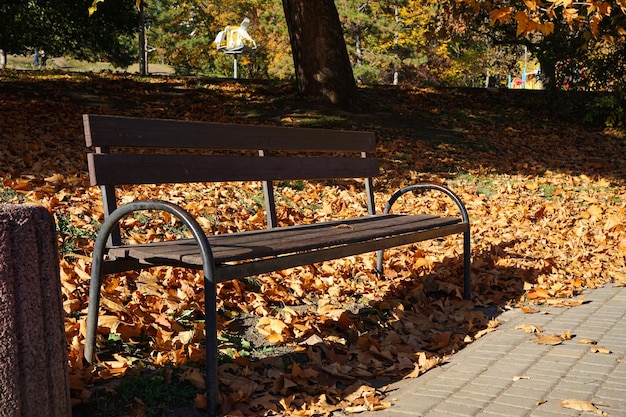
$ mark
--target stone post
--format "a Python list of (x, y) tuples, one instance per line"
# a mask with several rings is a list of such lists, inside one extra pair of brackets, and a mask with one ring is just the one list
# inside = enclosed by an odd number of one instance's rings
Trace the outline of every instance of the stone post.
[(58, 250), (54, 220), (51, 214), (43, 207), (30, 205), (0, 205), (0, 417), (71, 417), (71, 409), (67, 363), (67, 345), (65, 336), (60, 281)]

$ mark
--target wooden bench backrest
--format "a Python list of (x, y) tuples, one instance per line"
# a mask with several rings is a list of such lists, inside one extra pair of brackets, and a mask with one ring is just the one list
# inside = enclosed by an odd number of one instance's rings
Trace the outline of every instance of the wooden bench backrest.
[[(376, 150), (374, 134), (369, 132), (359, 132), (214, 123), (85, 115), (84, 122), (87, 146), (96, 148), (94, 153), (88, 154), (89, 173), (92, 185), (110, 185), (160, 183), (184, 183), (191, 182), (295, 180), (333, 178), (365, 178), (378, 175), (379, 168), (377, 158), (365, 157), (366, 153)], [(173, 154), (109, 153), (112, 147), (136, 148), (184, 148), (214, 150), (245, 150), (262, 151), (262, 157), (251, 155), (201, 155), (197, 153)], [(358, 152), (357, 157), (317, 156), (303, 158), (301, 154), (295, 155), (271, 156), (274, 151), (312, 152)]]
[[(106, 217), (116, 207), (114, 186), (132, 184), (244, 181), (263, 181), (269, 228), (276, 225), (273, 195), (271, 181), (340, 178), (364, 178), (367, 192), (368, 212), (374, 213), (374, 199), (371, 187), (371, 177), (379, 175), (379, 160), (368, 155), (375, 150), (375, 134), (368, 132), (232, 124), (96, 115), (83, 115), (86, 145), (94, 150), (87, 155), (91, 184), (102, 188)], [(199, 150), (227, 150), (254, 151), (246, 154), (203, 154)], [(145, 154), (146, 148), (152, 148), (154, 152)], [(187, 150), (182, 153), (170, 152), (175, 150)]]

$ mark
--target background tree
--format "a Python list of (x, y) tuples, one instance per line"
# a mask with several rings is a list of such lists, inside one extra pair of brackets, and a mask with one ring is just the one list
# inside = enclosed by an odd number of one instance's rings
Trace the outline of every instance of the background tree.
[(287, 30), (280, 0), (232, 1), (210, 2), (202, 0), (151, 0), (147, 6), (149, 27), (148, 34), (150, 46), (156, 48), (151, 57), (155, 61), (173, 66), (178, 74), (202, 74), (214, 76), (233, 76), (233, 57), (217, 51), (213, 41), (218, 32), (228, 25), (237, 27), (246, 16), (251, 21), (248, 31), (256, 42), (258, 47), (252, 54), (244, 54), (238, 57), (240, 73), (243, 77), (254, 78), (293, 78), (293, 62), (291, 57)]
[(581, 62), (589, 60), (588, 52), (596, 50), (598, 45), (606, 42), (623, 45), (626, 32), (622, 23), (626, 4), (622, 1), (608, 1), (586, 3), (582, 2), (555, 1), (544, 4), (536, 0), (518, 1), (478, 2), (471, 0), (447, 1), (440, 5), (447, 11), (441, 14), (446, 21), (455, 23), (447, 26), (458, 33), (480, 33), (489, 38), (494, 45), (525, 45), (540, 61), (544, 88), (552, 89), (557, 87), (557, 69), (562, 72), (575, 69)]
[(348, 105), (355, 102), (357, 89), (346, 47), (342, 28), (337, 10), (333, 0), (283, 0), (283, 6), (288, 27), (297, 83), (299, 91), (306, 96), (315, 100), (326, 101), (333, 104)]
[(102, 6), (104, 13), (89, 19), (87, 9), (92, 0), (36, 0), (16, 1), (0, 2), (0, 48), (11, 54), (31, 54), (35, 50), (43, 50), (47, 56), (71, 56), (79, 59), (98, 60), (107, 60), (119, 66), (127, 66), (132, 62), (135, 54), (133, 36), (137, 29), (137, 13), (134, 0), (110, 0)]

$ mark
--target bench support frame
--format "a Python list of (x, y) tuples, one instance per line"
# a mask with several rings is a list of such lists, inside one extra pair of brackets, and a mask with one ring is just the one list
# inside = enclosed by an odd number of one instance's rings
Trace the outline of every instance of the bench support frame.
[[(88, 363), (93, 363), (95, 359), (95, 344), (97, 332), (102, 275), (107, 272), (104, 259), (111, 236), (119, 230), (119, 221), (128, 215), (137, 211), (148, 210), (165, 211), (179, 218), (189, 229), (199, 248), (203, 262), (205, 309), (206, 384), (207, 388), (207, 406), (209, 415), (215, 416), (219, 409), (218, 357), (216, 295), (217, 274), (211, 248), (206, 235), (199, 224), (191, 214), (176, 204), (158, 200), (145, 200), (126, 204), (116, 209), (108, 215), (99, 232), (94, 247), (90, 283), (90, 287), (84, 356)], [(414, 191), (436, 190), (445, 194), (455, 202), (460, 212), (463, 223), (469, 225), (469, 215), (463, 203), (455, 193), (443, 186), (432, 184), (414, 184), (401, 189), (392, 195), (384, 209), (385, 214), (390, 213), (395, 202), (405, 194)], [(463, 232), (464, 272), (464, 284), (463, 295), (464, 299), (471, 299), (471, 281), (470, 231), (469, 227)], [(376, 271), (382, 275), (384, 250), (379, 250), (377, 254)], [(123, 267), (124, 271), (129, 267)]]
[(95, 359), (95, 343), (98, 321), (101, 286), (102, 268), (108, 239), (117, 228), (119, 221), (127, 215), (136, 211), (147, 210), (159, 210), (168, 212), (180, 219), (190, 230), (199, 247), (203, 261), (205, 308), (206, 371), (207, 399), (207, 408), (210, 415), (214, 415), (219, 408), (218, 389), (218, 359), (215, 268), (211, 248), (204, 232), (199, 224), (188, 212), (177, 205), (168, 202), (155, 200), (148, 200), (129, 203), (122, 206), (112, 212), (103, 224), (98, 234), (94, 247), (90, 280), (90, 288), (84, 357), (91, 364)]
[[(461, 215), (463, 222), (469, 225), (469, 215), (466, 208), (460, 198), (453, 192), (449, 189), (440, 185), (425, 183), (420, 183), (407, 186), (402, 188), (394, 193), (390, 198), (384, 208), (383, 214), (390, 213), (393, 206), (398, 199), (405, 194), (410, 192), (417, 191), (436, 190), (450, 197), (455, 203)], [(467, 300), (471, 299), (471, 233), (469, 227), (463, 233), (463, 245), (464, 281), (463, 298)], [(382, 267), (384, 251), (380, 250), (377, 254), (377, 271), (383, 275), (383, 267)]]

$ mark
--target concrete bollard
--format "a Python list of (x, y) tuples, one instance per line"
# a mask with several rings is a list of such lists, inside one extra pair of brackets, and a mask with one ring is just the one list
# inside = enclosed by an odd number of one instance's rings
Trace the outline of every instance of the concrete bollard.
[(64, 328), (60, 280), (58, 250), (54, 220), (51, 214), (43, 207), (30, 205), (0, 205), (0, 417), (70, 417), (72, 412), (69, 391), (69, 382), (67, 364), (67, 349)]

